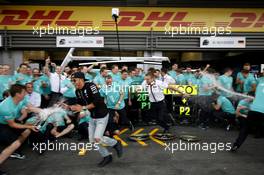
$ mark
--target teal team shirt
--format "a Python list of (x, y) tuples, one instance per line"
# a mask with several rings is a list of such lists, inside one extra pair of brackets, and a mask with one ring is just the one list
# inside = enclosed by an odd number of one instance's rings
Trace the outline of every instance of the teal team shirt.
[(115, 74), (113, 72), (109, 72), (108, 76), (109, 74), (112, 78), (113, 82), (119, 82), (120, 78), (121, 80), (121, 76), (120, 72), (119, 72)]
[[(116, 105), (120, 97), (120, 91), (122, 91), (122, 88), (119, 87), (121, 87), (120, 84), (113, 82), (112, 85), (106, 86), (106, 85), (101, 88), (99, 92), (100, 92), (101, 96), (105, 98), (107, 107), (110, 109), (115, 109), (115, 105)], [(125, 107), (124, 98), (121, 102), (120, 106), (119, 104), (119, 109), (117, 110), (123, 109)]]
[(193, 85), (196, 85), (199, 89), (199, 87), (201, 83), (201, 78), (199, 77), (195, 77), (193, 81)]
[(171, 70), (167, 72), (169, 73), (168, 74), (176, 81), (177, 74), (176, 71), (172, 70)]
[(254, 76), (252, 75), (254, 74), (250, 74), (253, 76), (248, 76), (244, 82), (244, 86), (243, 93), (247, 94), (248, 93), (252, 91), (253, 89), (252, 90), (252, 85), (257, 84), (257, 82)]
[(240, 86), (239, 84), (237, 87), (237, 91), (240, 92), (247, 93), (251, 91), (252, 91), (252, 85), (257, 83), (256, 79), (255, 79), (253, 74), (252, 73), (248, 73), (250, 74), (245, 78), (241, 72), (240, 71), (237, 75), (237, 79), (238, 78), (245, 83), (243, 85), (243, 91)]
[(257, 85), (264, 82), (264, 75), (263, 77), (259, 77), (257, 80)]
[(71, 81), (67, 78), (65, 79), (61, 82), (61, 88), (64, 89), (62, 88), (67, 88), (67, 89), (63, 94), (64, 97), (73, 98), (77, 97), (76, 96), (75, 91), (76, 90), (75, 87)]
[(184, 75), (182, 74), (178, 74), (176, 77), (176, 84), (179, 85), (186, 85), (186, 80)]
[[(33, 87), (35, 92), (37, 92), (42, 95), (47, 95), (51, 93), (51, 89), (49, 77), (47, 75), (43, 75), (41, 76), (33, 82)], [(43, 87), (42, 84), (46, 84), (46, 87)]]
[(130, 82), (134, 85), (141, 85), (144, 80), (144, 75), (137, 75), (139, 76), (135, 76), (131, 77), (132, 82)]
[(29, 97), (27, 94), (22, 101), (18, 103), (16, 110), (15, 117), (18, 118), (21, 116), (21, 110), (25, 108), (29, 103)]
[(0, 100), (3, 100), (3, 95), (4, 91), (8, 90), (9, 88), (13, 83), (13, 79), (11, 75), (0, 75)]
[(92, 74), (88, 73), (85, 74), (85, 79), (89, 81), (93, 81), (94, 77)]
[(227, 98), (223, 96), (219, 96), (217, 100), (217, 104), (221, 106), (222, 111), (227, 113), (234, 114), (235, 114), (235, 109), (231, 102)]
[(2, 102), (0, 104), (0, 123), (3, 124), (8, 124), (7, 120), (13, 120), (19, 117), (20, 116), (19, 114), (22, 108), (26, 105), (27, 101), (26, 99), (21, 101), (20, 103), (16, 104), (14, 102), (12, 97), (10, 96)]
[(53, 124), (53, 126), (65, 126), (65, 122), (64, 120), (67, 115), (66, 111), (62, 110), (51, 114), (46, 120), (45, 122), (41, 127), (40, 131), (44, 133), (46, 131), (48, 124)]
[(212, 95), (213, 91), (212, 89), (206, 90), (206, 87), (209, 87), (213, 85), (213, 80), (209, 77), (205, 75), (203, 76), (202, 76), (199, 82), (199, 95), (208, 96)]
[(260, 112), (260, 113), (264, 113), (264, 101), (263, 103), (264, 95), (264, 81), (260, 82), (257, 86), (256, 91), (255, 98), (252, 104), (250, 109), (253, 111)]
[(196, 80), (195, 76), (191, 73), (185, 73), (184, 75), (186, 83), (188, 84), (186, 85), (193, 85), (194, 84)]
[(85, 115), (84, 117), (80, 118), (79, 122), (77, 123), (80, 124), (85, 122), (88, 123), (91, 119), (90, 113), (89, 115)]
[(131, 85), (132, 81), (132, 80), (129, 76), (128, 78), (124, 80), (121, 78), (118, 83), (119, 83), (122, 88), (122, 89), (124, 93), (124, 99), (128, 99), (129, 95), (129, 89)]
[(33, 80), (31, 76), (24, 74), (18, 73), (13, 76), (13, 80), (15, 83), (16, 84), (25, 85), (27, 83), (32, 82), (32, 80)]
[(100, 86), (101, 88), (105, 83), (105, 78), (100, 75), (97, 75), (94, 79), (93, 81), (95, 84)]
[(247, 115), (250, 108), (251, 103), (244, 99), (242, 100), (240, 100), (237, 107), (242, 107), (240, 106), (247, 107), (247, 109), (241, 109), (240, 112), (242, 114)]
[[(218, 77), (218, 81), (222, 87), (228, 90), (232, 90), (233, 80), (233, 78), (225, 75), (222, 75)], [(227, 97), (231, 97), (232, 95), (230, 93), (223, 91), (221, 91), (221, 95)]]

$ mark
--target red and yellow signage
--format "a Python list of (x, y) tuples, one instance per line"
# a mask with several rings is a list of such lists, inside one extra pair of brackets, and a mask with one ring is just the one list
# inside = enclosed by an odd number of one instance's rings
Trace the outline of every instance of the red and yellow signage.
[[(119, 30), (124, 31), (148, 31), (152, 29), (155, 31), (165, 31), (165, 26), (175, 27), (179, 26), (192, 27), (231, 27), (231, 32), (264, 32), (264, 9), (256, 9), (214, 8), (164, 8), (130, 7), (120, 7), (120, 16), (118, 20)], [(106, 30), (106, 31), (115, 30), (115, 24), (111, 16), (111, 11), (112, 7), (101, 7), (57, 6), (0, 6), (0, 29), (15, 30), (33, 30), (33, 27), (38, 27), (50, 25), (54, 27), (58, 26), (69, 27), (98, 27), (99, 31)]]

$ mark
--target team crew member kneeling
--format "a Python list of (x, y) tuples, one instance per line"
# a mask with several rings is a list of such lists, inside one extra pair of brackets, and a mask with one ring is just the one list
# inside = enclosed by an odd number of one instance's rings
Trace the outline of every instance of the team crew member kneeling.
[(77, 104), (70, 106), (71, 110), (74, 111), (79, 112), (87, 110), (91, 111), (91, 119), (89, 122), (89, 139), (91, 143), (94, 142), (99, 143), (98, 145), (99, 149), (99, 153), (103, 156), (103, 160), (97, 166), (102, 167), (112, 162), (112, 156), (109, 152), (103, 145), (111, 146), (116, 150), (118, 157), (121, 157), (123, 152), (122, 150), (122, 146), (120, 142), (114, 139), (104, 136), (105, 131), (108, 121), (109, 115), (108, 110), (105, 103), (98, 90), (95, 84), (91, 82), (85, 82), (85, 75), (81, 72), (77, 72), (72, 75), (72, 80), (76, 88)]

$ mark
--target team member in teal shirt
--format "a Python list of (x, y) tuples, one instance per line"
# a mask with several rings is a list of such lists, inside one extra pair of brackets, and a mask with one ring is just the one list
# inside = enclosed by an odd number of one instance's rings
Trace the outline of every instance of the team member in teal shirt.
[[(19, 104), (24, 98), (26, 94), (25, 87), (21, 85), (17, 84), (10, 86), (10, 97), (9, 97), (2, 102), (0, 104), (0, 143), (2, 144), (9, 145), (13, 143), (20, 135), (24, 130), (25, 129), (30, 129), (37, 132), (38, 131), (36, 126), (28, 125), (24, 125), (16, 122), (15, 119), (17, 118), (16, 114), (17, 112), (17, 108), (19, 108)], [(21, 154), (20, 150), (17, 150), (17, 153), (14, 155), (18, 158), (23, 159), (25, 156)]]
[(192, 72), (192, 71), (191, 67), (187, 67), (186, 69), (186, 73), (184, 73), (184, 77), (187, 85), (193, 85), (195, 81), (195, 77), (193, 73)]
[(236, 112), (237, 117), (240, 117), (247, 118), (248, 113), (253, 100), (251, 98), (248, 98), (240, 100), (237, 107)]
[(66, 110), (62, 110), (64, 109), (57, 111), (51, 114), (47, 119), (41, 129), (42, 129), (42, 132), (46, 130), (48, 125), (51, 124), (54, 126), (50, 132), (50, 134), (57, 138), (61, 137), (66, 134), (70, 132), (74, 127), (74, 126), (75, 125), (71, 124), (71, 120), (68, 116)]
[(129, 87), (131, 86), (132, 80), (129, 76), (128, 78), (128, 72), (125, 70), (124, 69), (121, 73), (121, 77), (119, 81), (118, 82), (122, 88), (124, 93), (124, 99), (125, 101), (129, 99)]
[(133, 82), (133, 84), (142, 84), (142, 83), (144, 80), (144, 75), (140, 73), (140, 69), (139, 68), (135, 68), (132, 72), (132, 74), (131, 78)]
[(176, 84), (179, 85), (186, 85), (187, 84), (184, 74), (182, 74), (182, 69), (178, 68), (180, 69), (177, 69)]
[(48, 72), (48, 69), (49, 68), (45, 67), (43, 69), (43, 73), (41, 76), (39, 69), (33, 69), (33, 85), (34, 91), (40, 94), (41, 94), (41, 107), (43, 108), (47, 107), (47, 106), (49, 102), (49, 96), (51, 93), (51, 89), (49, 77), (45, 74)]
[(105, 98), (107, 107), (110, 109), (117, 110), (121, 110), (125, 107), (124, 98), (124, 93), (121, 87), (117, 82), (113, 82), (112, 78), (109, 74), (106, 79), (106, 85), (103, 86), (100, 90), (100, 92), (101, 96)]
[(108, 74), (107, 69), (104, 67), (100, 69), (100, 75), (97, 75), (94, 79), (93, 81), (99, 89), (100, 88), (105, 84), (105, 79)]
[[(229, 91), (233, 91), (232, 84), (233, 86), (233, 77), (231, 76), (233, 73), (232, 69), (228, 68), (226, 68), (223, 75), (222, 75), (218, 77), (218, 81), (222, 87)], [(233, 94), (223, 91), (221, 91), (221, 95), (227, 97), (231, 97), (232, 95)]]
[(13, 82), (14, 80), (15, 84), (19, 84), (24, 85), (27, 83), (32, 81), (32, 77), (27, 74), (27, 70), (28, 68), (27, 64), (23, 64), (23, 62), (19, 67), (19, 73), (16, 73), (13, 77)]
[(214, 109), (218, 112), (214, 113), (216, 117), (220, 118), (227, 119), (228, 123), (226, 130), (229, 131), (231, 126), (234, 126), (235, 122), (235, 109), (233, 105), (230, 100), (225, 97), (218, 94), (219, 93), (214, 93), (212, 96), (213, 100), (217, 102), (212, 104), (214, 108)]
[(67, 104), (70, 105), (76, 104), (76, 98), (75, 89), (76, 91), (75, 87), (71, 81), (67, 78), (65, 78), (61, 83), (61, 91), (63, 95), (63, 97), (64, 97)]
[(113, 65), (111, 69), (111, 73), (110, 71), (108, 75), (110, 75), (112, 78), (114, 83), (115, 82), (119, 82), (120, 78), (121, 80), (121, 75), (119, 71), (118, 65)]
[(10, 66), (8, 65), (3, 65), (3, 71), (1, 76), (0, 74), (0, 83), (1, 81), (0, 86), (0, 103), (3, 99), (3, 94), (6, 90), (10, 89), (9, 88), (13, 83), (13, 78), (11, 74), (10, 73)]
[(101, 96), (105, 98), (106, 103), (108, 110), (109, 108), (109, 113), (110, 115), (108, 128), (110, 128), (110, 133), (118, 129), (114, 121), (115, 113), (116, 112), (119, 114), (120, 124), (129, 126), (132, 124), (131, 123), (127, 117), (125, 109), (124, 94), (122, 87), (118, 83), (114, 82), (113, 81), (111, 76), (109, 74), (106, 79), (106, 85), (101, 88), (100, 91)]
[(253, 74), (251, 73), (250, 72), (250, 66), (249, 64), (245, 64), (243, 70), (237, 74), (237, 78), (236, 81), (237, 87), (236, 91), (239, 92), (243, 92), (241, 93), (248, 94), (250, 92), (255, 92), (256, 86), (257, 83), (255, 78)]
[(250, 93), (251, 92), (255, 92), (257, 82), (253, 74), (243, 74), (244, 79), (245, 77), (243, 87), (243, 93), (246, 94)]
[(213, 86), (214, 88), (213, 80), (207, 75), (202, 75), (201, 80), (200, 78), (199, 94), (199, 95), (204, 96), (211, 96), (213, 92)]
[(172, 67), (173, 68), (169, 71), (168, 72), (169, 75), (176, 81), (177, 72), (176, 74), (176, 72), (178, 68), (178, 65), (177, 64), (173, 64)]
[(256, 90), (255, 97), (252, 103), (252, 105), (250, 105), (250, 110), (248, 113), (247, 120), (248, 120), (240, 129), (239, 135), (232, 147), (231, 151), (236, 152), (239, 147), (243, 144), (247, 137), (251, 128), (255, 128), (255, 137), (258, 138), (262, 136), (262, 128), (264, 121), (264, 107), (263, 103), (264, 95), (264, 82), (259, 82), (256, 88)]
[[(128, 78), (128, 72), (126, 70), (122, 70), (121, 73), (121, 78), (119, 82), (120, 86), (121, 86), (122, 90), (124, 93), (125, 109), (127, 116), (127, 118), (133, 121), (135, 118), (135, 112), (133, 115), (131, 112), (132, 101), (131, 100), (130, 88), (132, 84), (132, 80), (129, 76)], [(131, 131), (132, 130), (134, 130), (134, 125), (133, 127), (132, 122), (130, 122)]]

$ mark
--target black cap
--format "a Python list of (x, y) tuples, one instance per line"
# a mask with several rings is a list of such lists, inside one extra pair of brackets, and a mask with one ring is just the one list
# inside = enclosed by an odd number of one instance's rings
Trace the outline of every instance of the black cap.
[(73, 73), (71, 78), (76, 78), (85, 79), (85, 76), (83, 72), (76, 72), (74, 73)]

